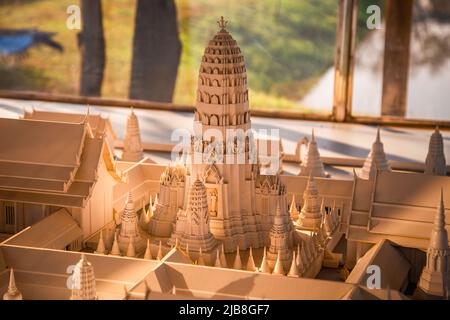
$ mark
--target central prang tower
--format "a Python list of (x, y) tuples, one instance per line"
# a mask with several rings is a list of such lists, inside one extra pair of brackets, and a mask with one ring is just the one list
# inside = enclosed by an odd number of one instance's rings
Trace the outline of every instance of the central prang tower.
[(190, 174), (191, 179), (198, 176), (203, 179), (207, 192), (211, 231), (216, 239), (223, 240), (226, 251), (235, 251), (237, 244), (242, 250), (250, 246), (259, 247), (264, 243), (258, 233), (259, 229), (255, 216), (255, 183), (257, 167), (251, 153), (255, 151), (255, 146), (250, 132), (251, 126), (248, 99), (247, 78), (244, 58), (236, 42), (226, 29), (226, 23), (222, 16), (219, 22), (219, 30), (205, 49), (199, 71), (197, 97), (194, 125), (195, 133), (192, 142), (192, 159)]
[[(215, 247), (223, 243), (226, 252), (233, 252), (239, 249), (244, 250), (250, 247), (257, 248), (270, 245), (269, 235), (278, 205), (292, 245), (293, 226), (287, 211), (286, 189), (277, 176), (260, 176), (256, 153), (256, 145), (251, 132), (246, 70), (243, 56), (236, 42), (226, 29), (226, 22), (222, 17), (219, 22), (219, 30), (206, 46), (199, 71), (197, 97), (194, 121), (194, 132), (191, 137), (188, 160), (185, 166), (179, 163), (174, 167), (169, 166), (161, 176), (159, 198), (159, 202), (154, 209), (154, 214), (150, 221), (148, 230), (151, 235), (159, 237), (170, 237), (167, 245), (173, 245), (179, 240), (183, 249), (188, 245), (191, 250), (213, 251), (207, 230), (207, 224), (203, 224), (205, 228), (189, 228), (200, 224), (198, 217), (207, 209), (210, 232), (218, 242), (214, 242)], [(195, 185), (202, 184), (205, 192), (189, 194), (189, 190)], [(193, 201), (197, 203), (207, 203), (207, 208), (203, 206), (188, 206)]]

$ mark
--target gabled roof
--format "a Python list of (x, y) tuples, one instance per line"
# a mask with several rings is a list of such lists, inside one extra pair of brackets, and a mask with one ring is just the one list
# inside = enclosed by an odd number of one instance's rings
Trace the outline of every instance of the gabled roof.
[(0, 118), (0, 132), (2, 139), (0, 139), (0, 162), (20, 163), (42, 165), (49, 165), (63, 167), (77, 167), (79, 164), (86, 128), (84, 124), (62, 123), (42, 121), (32, 121), (16, 119), (10, 119)]
[(113, 178), (120, 181), (120, 176), (116, 171), (115, 164), (110, 151), (105, 145), (105, 139), (104, 135), (93, 137), (88, 123), (67, 123), (32, 120), (0, 119), (0, 136), (6, 137), (10, 135), (15, 138), (0, 140), (0, 200), (45, 204), (58, 206), (83, 207), (92, 190), (93, 186), (97, 179), (97, 170), (101, 159), (105, 164), (106, 168)]
[(83, 114), (60, 112), (43, 111), (34, 109), (30, 112), (24, 111), (23, 119), (34, 120), (40, 120), (57, 122), (78, 123), (82, 123), (86, 118), (93, 132), (94, 136), (101, 134), (107, 130), (108, 130), (114, 140), (117, 137), (108, 118), (104, 118), (99, 114)]
[(441, 187), (444, 187), (444, 200), (447, 224), (446, 228), (450, 233), (450, 192), (446, 192), (446, 187), (450, 186), (450, 177), (400, 172), (378, 171), (372, 180), (356, 179), (354, 196), (347, 235), (349, 240), (361, 241), (375, 243), (383, 239), (388, 239), (403, 246), (423, 249), (427, 248), (433, 226), (433, 221), (438, 204)]

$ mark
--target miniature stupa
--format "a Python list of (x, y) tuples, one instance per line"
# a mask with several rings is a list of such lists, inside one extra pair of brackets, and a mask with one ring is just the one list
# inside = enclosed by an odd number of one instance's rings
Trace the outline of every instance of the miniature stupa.
[(3, 300), (23, 300), (22, 294), (21, 293), (18, 289), (16, 285), (14, 273), (13, 268), (11, 268), (10, 271), (9, 284), (7, 290), (3, 296)]
[(322, 217), (321, 209), (320, 208), (319, 195), (316, 183), (311, 173), (306, 188), (303, 194), (304, 203), (299, 216), (298, 221), (298, 225), (302, 228), (312, 230), (318, 229), (320, 225)]
[(145, 241), (141, 235), (138, 227), (137, 220), (138, 220), (131, 191), (128, 194), (126, 204), (124, 209), (121, 215), (121, 219), (120, 230), (117, 238), (120, 250), (122, 253), (126, 253), (128, 250), (130, 241), (134, 242), (133, 246), (136, 254), (142, 253), (145, 249)]
[(444, 156), (443, 138), (440, 132), (438, 126), (433, 133), (430, 138), (429, 147), (425, 163), (425, 174), (440, 175), (445, 176), (447, 172), (445, 154)]
[(217, 244), (217, 243), (210, 231), (208, 208), (206, 188), (198, 178), (190, 188), (188, 199), (188, 203), (186, 219), (183, 233), (181, 235), (181, 247), (185, 249), (188, 245), (194, 251), (200, 251), (200, 247), (203, 252), (210, 252)]
[(143, 149), (141, 140), (140, 133), (139, 125), (137, 116), (135, 114), (132, 108), (129, 116), (128, 116), (124, 141), (123, 147), (122, 160), (125, 161), (135, 162), (140, 161), (143, 157)]
[(71, 300), (93, 300), (97, 299), (96, 290), (96, 282), (94, 273), (94, 269), (92, 265), (86, 258), (84, 253), (82, 253), (81, 258), (75, 267), (73, 272), (72, 279), (72, 289)]
[(301, 166), (299, 175), (306, 176), (312, 175), (316, 177), (326, 177), (326, 174), (324, 170), (323, 164), (321, 160), (316, 139), (315, 140), (314, 130), (313, 128), (311, 138), (307, 146), (306, 156)]
[(383, 143), (381, 142), (380, 135), (380, 130), (378, 127), (377, 131), (376, 140), (373, 142), (372, 147), (365, 161), (362, 169), (360, 174), (360, 178), (364, 179), (368, 179), (373, 177), (377, 170), (384, 171), (390, 171), (391, 169), (388, 163), (384, 149)]
[(291, 259), (291, 252), (290, 247), (294, 244), (288, 228), (286, 221), (281, 212), (279, 205), (278, 204), (274, 220), (274, 222), (270, 231), (270, 245), (269, 249), (267, 253), (268, 263), (271, 269), (274, 269), (277, 259), (279, 259), (282, 264), (284, 270), (289, 270), (289, 263)]
[(426, 293), (435, 296), (445, 296), (444, 288), (446, 288), (447, 293), (450, 292), (450, 277), (449, 273), (450, 255), (450, 250), (448, 244), (448, 234), (445, 225), (445, 212), (442, 188), (441, 191), (439, 205), (434, 221), (434, 226), (431, 235), (426, 257), (427, 257), (426, 264), (422, 272), (418, 285), (418, 287)]

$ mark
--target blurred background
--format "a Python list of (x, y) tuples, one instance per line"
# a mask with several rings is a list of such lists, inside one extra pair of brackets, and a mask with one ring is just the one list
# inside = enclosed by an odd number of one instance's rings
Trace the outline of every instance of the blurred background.
[[(102, 0), (0, 0), (0, 90), (28, 90), (50, 93), (169, 102), (184, 105), (194, 105), (199, 65), (206, 44), (218, 29), (216, 21), (222, 15), (229, 21), (228, 29), (238, 42), (246, 60), (251, 109), (286, 110), (304, 113), (331, 114), (333, 108), (338, 0), (301, 1), (297, 0)], [(450, 0), (413, 0), (413, 8), (408, 81), (406, 118), (450, 120)], [(359, 0), (357, 7), (355, 57), (353, 73), (352, 114), (367, 116), (381, 116), (383, 61), (385, 38), (384, 18), (385, 0)], [(371, 14), (366, 11), (371, 4), (381, 8), (380, 27), (373, 29), (367, 28), (367, 21)], [(81, 7), (81, 29), (73, 28), (73, 11), (67, 10), (72, 4)]]

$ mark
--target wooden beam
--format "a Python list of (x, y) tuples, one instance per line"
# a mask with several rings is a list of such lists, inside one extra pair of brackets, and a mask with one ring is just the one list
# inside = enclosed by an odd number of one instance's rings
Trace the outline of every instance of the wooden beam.
[[(22, 91), (0, 90), (0, 98), (23, 100), (42, 101), (75, 104), (99, 106), (127, 108), (131, 106), (137, 109), (170, 111), (181, 112), (193, 112), (196, 108), (193, 106), (137, 100), (133, 100), (110, 98), (91, 97), (44, 93), (40, 92)], [(350, 123), (355, 123), (371, 125), (377, 125), (394, 126), (416, 128), (424, 128), (431, 129), (438, 125), (441, 130), (450, 130), (450, 121), (440, 120), (429, 120), (409, 119), (394, 117), (375, 117), (353, 116), (348, 115), (346, 121)], [(332, 115), (326, 114), (303, 113), (292, 111), (284, 111), (256, 109), (250, 108), (252, 116), (278, 119), (286, 119), (312, 121), (321, 121), (336, 122)]]
[(410, 50), (410, 43), (412, 23), (413, 0), (387, 0), (385, 12), (385, 39), (382, 96), (382, 115), (405, 117), (407, 105), (407, 87), (409, 70)]
[(338, 4), (338, 11), (336, 37), (335, 64), (333, 107), (333, 116), (336, 121), (344, 123), (351, 114), (352, 90), (352, 85), (354, 61), (355, 41), (356, 27), (358, 4), (358, 0), (340, 0)]

